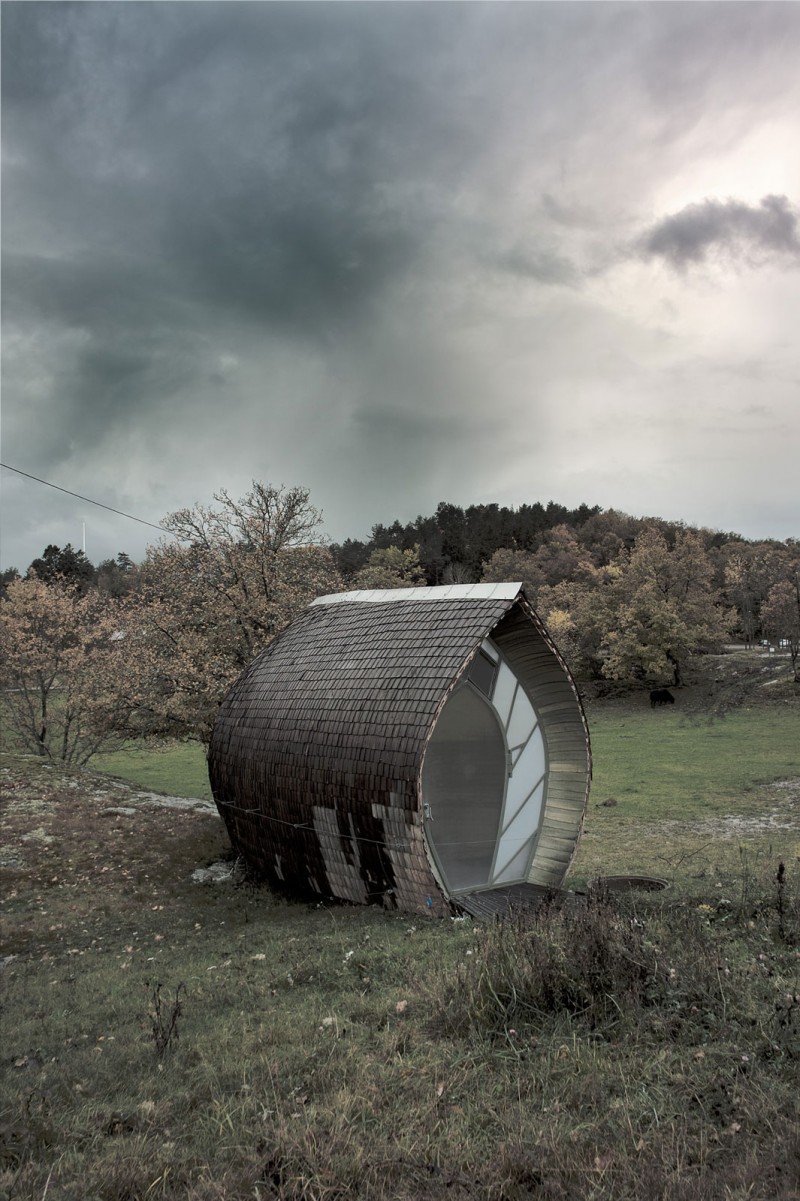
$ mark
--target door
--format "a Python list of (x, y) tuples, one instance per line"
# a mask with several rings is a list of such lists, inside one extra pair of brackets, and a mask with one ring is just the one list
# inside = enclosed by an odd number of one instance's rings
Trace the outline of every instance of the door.
[(483, 696), (470, 685), (462, 685), (450, 698), (443, 709), (427, 748), (422, 777), (422, 792), (425, 808), (427, 838), (450, 892), (486, 887), (490, 882), (504, 801), (507, 773), (506, 741), (494, 709)]

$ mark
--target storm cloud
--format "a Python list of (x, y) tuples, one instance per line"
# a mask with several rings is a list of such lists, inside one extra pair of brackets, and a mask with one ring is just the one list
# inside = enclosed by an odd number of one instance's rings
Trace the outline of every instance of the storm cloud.
[(798, 224), (798, 213), (786, 196), (770, 195), (761, 199), (757, 206), (732, 199), (725, 201), (707, 199), (701, 203), (694, 203), (658, 222), (642, 239), (642, 249), (645, 255), (662, 257), (678, 268), (705, 261), (711, 252), (715, 252), (733, 260), (756, 261), (773, 258), (788, 260), (800, 264), (800, 230)]
[[(784, 537), (795, 530), (798, 496), (788, 448), (797, 419), (798, 196), (800, 6), (779, 4), (243, 3), (23, 3), (3, 3), (3, 461), (151, 521), (224, 488), (241, 494), (253, 478), (309, 486), (334, 538), (366, 536), (372, 523), (432, 511), (440, 500), (591, 503)], [(77, 542), (86, 519), (90, 557), (143, 552), (145, 533), (4, 472), (2, 564), (26, 565), (49, 542)], [(687, 468), (686, 442), (711, 462), (708, 411), (724, 374), (726, 411), (715, 411), (714, 465), (702, 477)]]

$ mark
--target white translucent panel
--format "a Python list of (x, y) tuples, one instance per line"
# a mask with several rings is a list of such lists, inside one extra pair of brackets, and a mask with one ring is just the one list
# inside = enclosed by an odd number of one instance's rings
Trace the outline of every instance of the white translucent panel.
[(519, 758), (512, 774), (508, 781), (502, 826), (506, 827), (531, 794), (532, 790), (543, 781), (546, 763), (543, 741), (538, 727)]
[(470, 687), (462, 687), (452, 695), (442, 711), (426, 751), (422, 779), (422, 791), (426, 814), (426, 832), (449, 891), (455, 891), (484, 886), (489, 882), (499, 828), (506, 774), (506, 751), (503, 735), (492, 708), (484, 698)]
[(509, 860), (523, 843), (527, 842), (535, 831), (527, 820), (527, 814), (523, 806), (516, 816), (504, 829), (498, 842), (497, 854), (495, 858), (496, 865), (501, 865)]
[(537, 726), (532, 733), (530, 738), (516, 759), (512, 776), (509, 781), (509, 793), (513, 798), (517, 793), (517, 789), (526, 787), (527, 791), (544, 776), (546, 768), (546, 759), (545, 748), (541, 728)]
[(532, 730), (537, 723), (536, 714), (524, 690), (520, 687), (517, 691), (514, 701), (510, 719), (506, 726), (506, 734), (508, 745), (511, 749), (527, 740)]
[(516, 677), (505, 662), (501, 660), (492, 697), (492, 702), (504, 728), (507, 727), (515, 692), (518, 688), (518, 682)]
[(527, 875), (532, 846), (532, 839), (528, 839), (507, 864), (503, 865), (499, 864), (492, 881), (495, 885), (517, 881), (524, 881)]
[(528, 859), (522, 861), (520, 848), (527, 848), (526, 855), (530, 853), (539, 826), (544, 790), (544, 780), (541, 779), (531, 794), (525, 798), (514, 816), (509, 815), (508, 806), (504, 815), (504, 829), (499, 839), (492, 882), (497, 883), (499, 879), (506, 880), (511, 878), (508, 873), (510, 863), (514, 863), (517, 879), (524, 879), (528, 869)]
[(544, 782), (543, 777), (539, 779), (527, 779), (527, 791), (514, 805), (510, 804), (508, 796), (504, 812), (502, 828), (504, 832), (508, 832), (513, 825), (517, 828), (515, 837), (525, 837), (529, 834), (534, 832), (538, 827), (543, 798)]

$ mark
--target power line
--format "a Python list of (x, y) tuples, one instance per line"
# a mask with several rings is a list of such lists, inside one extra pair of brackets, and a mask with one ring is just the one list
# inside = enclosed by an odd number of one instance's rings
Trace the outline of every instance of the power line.
[(171, 530), (124, 512), (113, 507), (67, 489), (41, 478), (4, 463), (0, 462), (0, 467), (40, 483), (71, 496), (131, 520), (161, 531), (172, 536), (177, 537)]

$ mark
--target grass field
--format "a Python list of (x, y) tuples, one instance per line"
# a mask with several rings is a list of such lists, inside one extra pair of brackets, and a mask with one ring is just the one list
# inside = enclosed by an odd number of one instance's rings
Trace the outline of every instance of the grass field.
[(800, 914), (797, 710), (764, 709), (711, 723), (669, 712), (590, 707), (596, 782), (573, 879), (620, 871), (649, 871), (674, 881), (666, 893), (545, 913), (533, 926), (477, 927), (467, 921), (418, 919), (368, 908), (287, 903), (235, 875), (221, 883), (197, 882), (192, 872), (227, 855), (223, 826), (212, 812), (160, 808), (140, 801), (113, 777), (174, 795), (203, 795), (203, 751), (186, 743), (147, 755), (102, 760), (108, 775), (60, 770), (27, 758), (4, 761), (3, 917), (5, 1018), (0, 1126), (0, 1198), (51, 1201), (178, 1201), (390, 1201), (524, 1201), (797, 1201), (800, 1175), (797, 1087), (800, 1070)]
[(593, 800), (617, 799), (623, 815), (652, 816), (654, 809), (661, 818), (682, 819), (746, 809), (748, 793), (758, 786), (782, 778), (800, 775), (800, 710), (794, 706), (752, 710), (741, 709), (720, 720), (706, 715), (688, 715), (672, 710), (620, 710), (593, 706), (588, 712), (594, 759)]
[(649, 874), (670, 879), (688, 891), (702, 891), (710, 880), (737, 878), (770, 857), (795, 859), (800, 852), (798, 822), (800, 799), (798, 787), (775, 786), (800, 780), (800, 714), (795, 706), (740, 710), (722, 720), (661, 710), (589, 707), (594, 764), (593, 782), (584, 833), (569, 882), (578, 886), (597, 874)]
[[(792, 802), (787, 791), (768, 787), (776, 781), (800, 778), (800, 715), (794, 706), (740, 710), (723, 719), (642, 708), (594, 705), (588, 711), (594, 762), (594, 777), (586, 830), (569, 882), (579, 887), (598, 874), (637, 873), (668, 877), (692, 888), (714, 870), (726, 877), (740, 872), (743, 847), (752, 863), (771, 852), (790, 857), (797, 852), (797, 832), (780, 826), (780, 812)], [(211, 799), (204, 750), (197, 742), (170, 742), (131, 747), (94, 757), (92, 767), (140, 787), (178, 796)]]
[(130, 744), (116, 751), (100, 754), (94, 757), (91, 764), (92, 769), (124, 779), (141, 788), (176, 796), (211, 799), (205, 753), (201, 744), (195, 741), (153, 741), (144, 745)]

